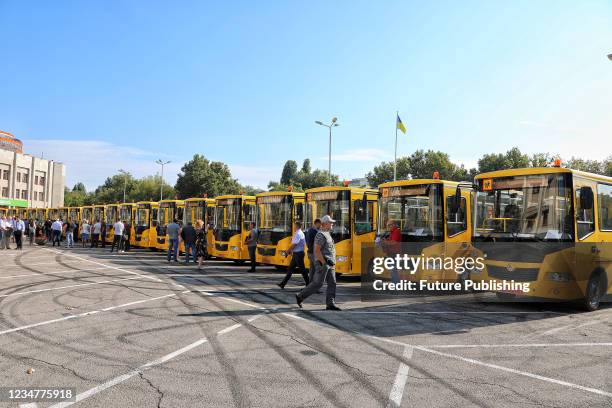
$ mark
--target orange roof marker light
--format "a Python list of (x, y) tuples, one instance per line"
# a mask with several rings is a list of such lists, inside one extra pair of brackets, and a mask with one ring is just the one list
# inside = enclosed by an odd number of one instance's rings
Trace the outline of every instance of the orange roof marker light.
[(432, 178), (436, 180), (439, 180), (440, 179), (440, 175), (438, 171), (434, 171), (433, 174)]
[(292, 192), (293, 190), (293, 186), (288, 186), (287, 189), (288, 192)]
[(553, 163), (553, 167), (561, 167), (561, 161), (558, 157), (557, 159), (555, 159)]
[(348, 180), (344, 180), (343, 182), (343, 186), (345, 187), (349, 187), (350, 182)]

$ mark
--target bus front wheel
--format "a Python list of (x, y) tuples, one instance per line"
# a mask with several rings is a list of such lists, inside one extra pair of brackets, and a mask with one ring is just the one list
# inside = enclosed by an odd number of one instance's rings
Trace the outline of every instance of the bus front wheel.
[(602, 273), (596, 270), (591, 276), (587, 284), (585, 298), (583, 302), (583, 306), (586, 311), (593, 311), (598, 309), (606, 288), (605, 279)]

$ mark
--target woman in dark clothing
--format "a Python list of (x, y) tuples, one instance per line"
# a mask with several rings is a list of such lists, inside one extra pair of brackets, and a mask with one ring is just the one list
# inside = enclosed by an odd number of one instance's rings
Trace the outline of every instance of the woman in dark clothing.
[(204, 224), (202, 220), (196, 220), (196, 256), (198, 263), (198, 269), (202, 269), (202, 264), (207, 254), (207, 249), (206, 232), (204, 228)]

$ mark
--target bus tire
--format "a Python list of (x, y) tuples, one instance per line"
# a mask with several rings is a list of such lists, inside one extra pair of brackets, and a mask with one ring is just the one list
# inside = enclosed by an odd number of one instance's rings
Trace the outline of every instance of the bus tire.
[(234, 263), (238, 265), (244, 265), (246, 261), (244, 260), (233, 260)]
[(591, 275), (587, 284), (585, 292), (585, 297), (582, 304), (583, 308), (587, 311), (594, 311), (598, 309), (602, 298), (607, 287), (605, 275), (600, 271), (596, 269)]
[(289, 268), (287, 266), (277, 265), (275, 265), (276, 270), (281, 271), (285, 271)]

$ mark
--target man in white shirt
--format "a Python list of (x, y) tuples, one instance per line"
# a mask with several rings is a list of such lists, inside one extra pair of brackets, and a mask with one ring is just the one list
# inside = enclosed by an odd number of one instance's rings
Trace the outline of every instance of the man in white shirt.
[(16, 217), (14, 221), (14, 234), (16, 245), (16, 250), (21, 250), (22, 248), (22, 239), (25, 232), (25, 223), (18, 217)]
[(56, 219), (52, 224), (51, 228), (52, 230), (52, 238), (53, 246), (54, 248), (56, 243), (57, 243), (59, 247), (61, 243), (61, 238), (63, 226), (63, 223), (58, 219)]
[(83, 222), (81, 228), (81, 235), (82, 247), (85, 247), (88, 242), (89, 239), (91, 226), (88, 224), (87, 220), (83, 220)]
[(92, 237), (91, 244), (91, 248), (96, 247), (97, 249), (99, 241), (102, 227), (102, 225), (100, 221), (96, 221), (94, 225), (93, 226)]
[(295, 231), (291, 244), (287, 252), (288, 254), (292, 254), (292, 258), (286, 275), (282, 282), (277, 285), (282, 289), (283, 289), (296, 269), (298, 268), (307, 286), (310, 282), (309, 277), (304, 264), (305, 235), (301, 229), (302, 225), (300, 221), (296, 221), (294, 225)]
[(6, 235), (5, 237), (6, 229), (6, 216), (5, 218), (4, 216), (0, 218), (0, 249), (5, 249), (6, 245)]
[(114, 230), (114, 237), (111, 249), (110, 253), (111, 252), (112, 254), (114, 247), (115, 249), (115, 244), (117, 247), (117, 252), (122, 252), (122, 249), (121, 244), (124, 228), (124, 224), (120, 221), (122, 220), (118, 220), (113, 226)]

